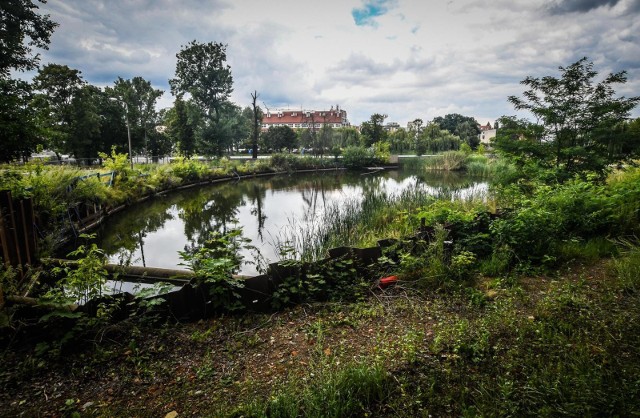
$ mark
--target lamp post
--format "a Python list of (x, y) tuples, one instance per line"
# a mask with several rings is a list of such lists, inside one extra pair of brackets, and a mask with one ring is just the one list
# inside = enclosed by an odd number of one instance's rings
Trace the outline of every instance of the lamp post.
[(120, 98), (113, 97), (109, 100), (121, 102), (123, 105), (124, 103), (125, 111), (125, 119), (127, 130), (128, 141), (129, 155), (130, 164), (132, 171), (133, 169), (132, 148), (131, 140), (130, 129), (128, 114), (128, 106), (126, 102)]

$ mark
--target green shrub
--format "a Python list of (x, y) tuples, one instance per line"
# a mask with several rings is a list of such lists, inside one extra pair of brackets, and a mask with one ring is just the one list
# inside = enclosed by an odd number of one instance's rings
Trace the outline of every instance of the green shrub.
[(352, 146), (345, 148), (343, 154), (343, 158), (342, 160), (345, 166), (350, 169), (356, 169), (369, 166), (375, 165), (376, 160), (375, 153), (372, 149), (368, 149), (360, 146)]
[(245, 240), (241, 237), (242, 231), (234, 228), (226, 233), (212, 232), (208, 238), (202, 246), (192, 248), (179, 252), (180, 258), (184, 261), (179, 265), (185, 265), (195, 273), (195, 284), (206, 286), (209, 290), (211, 298), (211, 308), (220, 309), (231, 311), (244, 308), (237, 290), (244, 287), (243, 279), (233, 276), (239, 269), (242, 262), (242, 258), (239, 253), (240, 248), (245, 244)]
[(279, 171), (292, 171), (298, 168), (299, 164), (297, 156), (292, 154), (279, 153), (271, 155), (271, 166), (274, 170)]
[(202, 179), (209, 171), (206, 165), (195, 160), (189, 159), (185, 159), (183, 156), (175, 160), (172, 164), (172, 173), (184, 182), (193, 182)]

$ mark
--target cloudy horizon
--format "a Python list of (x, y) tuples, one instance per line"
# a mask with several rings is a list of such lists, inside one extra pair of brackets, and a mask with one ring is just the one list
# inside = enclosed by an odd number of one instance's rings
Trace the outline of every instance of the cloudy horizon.
[[(243, 107), (250, 104), (252, 92), (257, 89), (262, 107), (320, 109), (337, 105), (346, 110), (352, 124), (358, 125), (375, 113), (388, 114), (387, 122), (397, 122), (403, 125), (416, 118), (427, 120), (450, 113), (458, 113), (476, 118), (481, 124), (515, 112), (507, 100), (508, 95), (521, 95), (523, 87), (518, 83), (527, 76), (559, 75), (558, 66), (567, 66), (584, 57), (592, 61), (601, 78), (611, 72), (626, 70), (629, 82), (615, 90), (620, 96), (640, 96), (640, 0), (552, 0), (522, 1), (444, 0), (431, 2), (410, 0), (279, 1), (271, 2), (252, 0), (134, 0), (50, 0), (39, 9), (60, 25), (55, 31), (48, 51), (41, 51), (41, 65), (56, 63), (80, 70), (85, 80), (99, 86), (111, 85), (119, 77), (126, 79), (141, 76), (165, 92), (159, 107), (170, 107), (173, 102), (168, 83), (175, 73), (176, 53), (191, 40), (227, 44), (227, 58), (235, 81), (231, 101)], [(632, 116), (640, 116), (637, 108)]]

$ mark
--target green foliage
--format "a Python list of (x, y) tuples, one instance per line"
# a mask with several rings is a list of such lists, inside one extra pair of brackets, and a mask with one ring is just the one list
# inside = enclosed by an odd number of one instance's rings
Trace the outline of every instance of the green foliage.
[(243, 279), (234, 276), (242, 262), (242, 257), (237, 253), (244, 241), (241, 236), (242, 232), (239, 228), (225, 233), (214, 231), (201, 247), (180, 251), (180, 257), (184, 262), (180, 265), (185, 265), (194, 272), (197, 284), (209, 289), (213, 309), (223, 309), (229, 311), (243, 309), (239, 294), (237, 290), (244, 287)]
[(0, 297), (7, 295), (17, 294), (18, 290), (20, 274), (20, 269), (5, 265), (0, 258)]
[(620, 245), (622, 247), (621, 256), (616, 258), (611, 261), (610, 268), (613, 274), (617, 279), (621, 287), (626, 291), (636, 293), (640, 290), (640, 247), (637, 243), (637, 241), (621, 240)]
[(0, 78), (0, 113), (0, 136), (2, 140), (0, 144), (0, 162), (6, 163), (23, 158), (28, 158), (36, 149), (37, 144), (41, 143), (41, 133), (38, 125), (37, 116), (33, 108), (29, 104), (32, 98), (32, 87), (24, 81)]
[(449, 233), (441, 224), (436, 224), (433, 235), (428, 242), (421, 241), (409, 252), (405, 252), (400, 255), (400, 269), (403, 279), (415, 282), (421, 289), (442, 290), (457, 288), (471, 278), (476, 259), (475, 254), (465, 250), (453, 252), (452, 242), (447, 240)]
[(118, 173), (120, 177), (123, 181), (130, 177), (133, 171), (130, 168), (129, 158), (128, 154), (124, 153), (117, 153), (116, 146), (112, 146), (111, 152), (110, 156), (103, 152), (97, 153), (103, 162), (103, 166), (109, 170)]
[(178, 157), (171, 163), (172, 174), (178, 177), (185, 183), (194, 182), (204, 177), (209, 171), (208, 167), (204, 164), (192, 159), (188, 159), (183, 157)]
[(322, 367), (309, 383), (296, 380), (281, 390), (274, 393), (266, 402), (240, 407), (233, 414), (245, 416), (250, 410), (250, 416), (289, 417), (328, 417), (367, 416), (376, 410), (377, 404), (385, 399), (389, 392), (392, 385), (390, 377), (380, 364), (369, 365), (354, 363), (335, 368), (328, 366)]
[(54, 29), (58, 24), (50, 20), (49, 15), (41, 15), (37, 13), (38, 7), (37, 2), (30, 0), (21, 0), (8, 3), (3, 3), (0, 9), (2, 13), (2, 25), (0, 29), (0, 37), (3, 41), (0, 45), (0, 79), (8, 76), (11, 70), (32, 70), (36, 68), (39, 60), (39, 54), (32, 54), (32, 47), (46, 49), (50, 41), (50, 37)]
[(451, 324), (445, 323), (438, 324), (431, 349), (436, 353), (443, 355), (445, 353), (451, 356), (455, 360), (459, 359), (476, 363), (483, 361), (488, 356), (490, 349), (489, 343), (490, 329), (488, 325), (482, 321), (478, 321), (473, 324), (468, 320), (462, 319)]
[(353, 260), (346, 258), (340, 258), (321, 263), (304, 263), (294, 260), (281, 261), (276, 274), (281, 275), (286, 272), (285, 277), (281, 277), (281, 282), (272, 294), (271, 305), (277, 309), (294, 304), (313, 301), (350, 301), (361, 299), (369, 288), (370, 283), (358, 272)]
[[(108, 278), (108, 274), (105, 268), (106, 260), (104, 253), (95, 243), (81, 245), (75, 250), (69, 253), (68, 256), (75, 260), (76, 266), (58, 267), (53, 269), (54, 274), (64, 274), (57, 284), (58, 286), (49, 291), (45, 298), (50, 299), (57, 303), (86, 303), (90, 300), (102, 296)], [(87, 241), (95, 238), (95, 235), (83, 235), (79, 236)]]
[(389, 143), (378, 143), (372, 148), (367, 148), (359, 146), (350, 146), (344, 149), (342, 161), (345, 166), (350, 169), (356, 169), (365, 167), (376, 166), (381, 164), (385, 164), (388, 160), (389, 154)]
[(288, 126), (273, 126), (268, 129), (268, 131), (262, 134), (262, 139), (267, 149), (271, 149), (280, 153), (283, 149), (290, 151), (297, 146), (297, 136), (294, 130)]
[(435, 156), (425, 159), (425, 168), (429, 170), (435, 170), (454, 171), (463, 169), (467, 156), (463, 151), (447, 151)]
[(271, 156), (271, 166), (276, 170), (288, 171), (292, 171), (298, 168), (301, 164), (300, 158), (293, 154), (282, 154), (278, 153)]
[(460, 140), (472, 149), (478, 148), (480, 130), (478, 123), (474, 118), (457, 114), (448, 114), (443, 117), (438, 117), (434, 118), (433, 123), (437, 124), (442, 129), (447, 131), (460, 138)]
[(625, 71), (610, 74), (594, 86), (593, 80), (597, 75), (592, 63), (583, 58), (565, 68), (560, 66), (561, 77), (527, 77), (522, 82), (528, 89), (522, 98), (510, 95), (509, 100), (517, 110), (528, 110), (541, 122), (539, 126), (530, 126), (536, 132), (533, 138), (525, 134), (528, 123), (516, 124), (514, 119), (500, 119), (501, 130), (513, 131), (513, 125), (524, 125), (525, 130), (515, 138), (505, 138), (502, 133), (496, 142), (496, 147), (507, 155), (527, 163), (527, 159), (535, 155), (538, 163), (548, 169), (553, 168), (559, 172), (561, 181), (576, 175), (584, 178), (589, 172), (603, 178), (610, 169), (610, 164), (631, 160), (638, 155), (637, 139), (626, 135), (619, 127), (639, 101), (640, 97), (615, 97), (614, 85), (627, 83)]
[(390, 152), (390, 143), (385, 141), (379, 141), (373, 144), (374, 152), (374, 156), (378, 162), (385, 163), (389, 162)]
[(223, 108), (232, 90), (233, 81), (230, 68), (226, 63), (226, 46), (220, 43), (211, 42), (207, 43), (200, 43), (194, 40), (182, 47), (181, 51), (177, 54), (176, 73), (176, 78), (170, 80), (172, 94), (181, 96), (186, 93), (190, 94), (194, 102), (207, 117), (217, 123), (220, 119)]
[(387, 140), (388, 133), (384, 129), (383, 123), (387, 116), (377, 113), (370, 116), (370, 120), (363, 122), (361, 128), (361, 134), (364, 139), (365, 146), (369, 147), (378, 142)]

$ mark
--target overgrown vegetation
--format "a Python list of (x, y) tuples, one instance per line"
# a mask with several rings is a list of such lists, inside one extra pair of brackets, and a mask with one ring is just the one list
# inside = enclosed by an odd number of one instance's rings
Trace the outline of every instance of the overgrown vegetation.
[[(171, 325), (161, 329), (167, 338), (154, 338), (158, 329), (130, 320), (111, 343), (97, 343), (95, 352), (79, 350), (91, 366), (76, 375), (67, 371), (79, 362), (59, 355), (68, 333), (48, 344), (3, 351), (0, 396), (8, 414), (28, 413), (69, 414), (84, 412), (105, 416), (181, 413), (229, 416), (634, 416), (640, 411), (640, 271), (640, 168), (610, 163), (630, 162), (636, 150), (621, 153), (632, 141), (610, 148), (618, 128), (637, 99), (615, 101), (610, 84), (624, 82), (624, 74), (613, 74), (593, 90), (593, 69), (582, 60), (563, 71), (562, 80), (527, 78), (527, 102), (512, 97), (511, 102), (540, 116), (543, 125), (516, 129), (498, 140), (499, 163), (469, 149), (445, 153), (433, 165), (445, 169), (463, 168), (484, 175), (495, 169), (491, 195), (467, 199), (438, 199), (416, 188), (395, 196), (370, 193), (342, 208), (328, 208), (322, 221), (284, 236), (280, 241), (283, 263), (271, 269), (273, 289), (270, 315), (248, 314), (241, 317), (218, 317), (195, 324)], [(238, 265), (236, 232), (229, 235), (213, 235), (202, 247), (190, 249), (182, 255), (196, 274), (194, 284), (209, 287), (213, 307), (235, 310), (241, 285), (232, 275)], [(388, 238), (377, 261), (363, 266), (347, 255), (311, 265), (305, 261), (321, 259), (329, 245), (371, 245), (380, 238)], [(62, 284), (85, 293), (80, 276), (102, 278), (98, 248), (83, 247), (80, 273), (68, 273)], [(179, 161), (174, 177), (194, 181), (210, 175), (193, 161)], [(40, 389), (69, 375), (92, 392), (57, 387), (50, 403)], [(376, 149), (345, 151), (345, 160), (366, 161)], [(582, 98), (580, 111), (542, 99), (553, 92), (562, 103)], [(242, 173), (256, 168), (220, 160), (218, 169)], [(15, 282), (15, 271), (2, 270), (2, 284), (8, 288)], [(381, 291), (383, 276), (395, 276), (398, 280), (390, 290)], [(128, 396), (113, 397), (103, 388), (113, 385)], [(275, 158), (281, 170), (294, 163), (286, 157)], [(581, 120), (582, 111), (599, 119)], [(11, 173), (10, 177), (18, 185), (24, 178)], [(562, 116), (577, 124), (574, 132)], [(99, 323), (97, 328), (110, 331), (110, 325)]]

